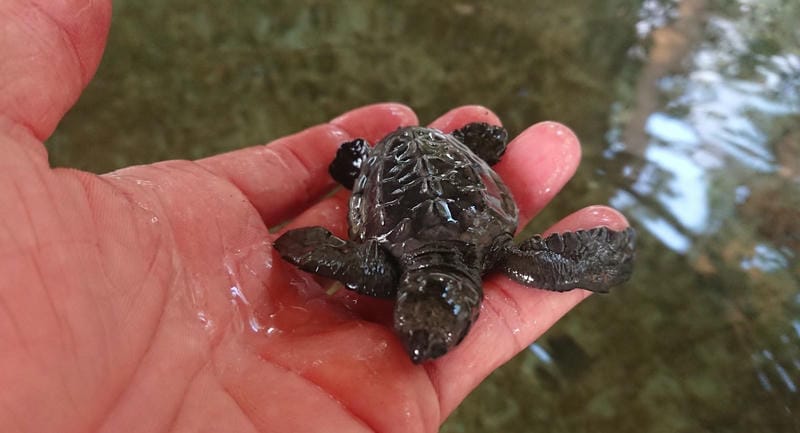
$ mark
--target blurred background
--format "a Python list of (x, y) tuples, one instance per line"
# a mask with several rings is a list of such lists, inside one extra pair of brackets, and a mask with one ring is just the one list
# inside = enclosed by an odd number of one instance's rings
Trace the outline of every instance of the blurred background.
[(531, 223), (530, 230), (540, 231), (567, 214), (592, 203), (607, 203), (623, 211), (641, 234), (638, 267), (632, 281), (608, 296), (592, 296), (528, 349), (490, 376), (443, 425), (442, 432), (800, 432), (800, 29), (800, 0), (652, 0), (410, 1), (400, 2), (356, 0), (343, 4), (321, 1), (117, 0), (106, 54), (94, 81), (48, 142), (52, 163), (101, 173), (127, 165), (177, 158), (192, 159), (267, 141), (329, 119), (349, 109), (377, 101), (402, 101), (415, 109), (424, 124), (455, 105), (478, 103), (494, 109), (514, 135), (534, 122), (552, 118), (573, 127), (584, 145), (584, 159), (577, 175), (548, 208)]

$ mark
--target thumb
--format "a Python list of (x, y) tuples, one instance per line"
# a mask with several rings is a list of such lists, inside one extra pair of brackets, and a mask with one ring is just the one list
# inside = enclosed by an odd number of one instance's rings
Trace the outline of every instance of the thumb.
[(67, 110), (72, 106), (95, 72), (100, 60), (105, 43), (111, 16), (111, 0), (2, 0), (0, 4), (0, 118), (5, 117), (13, 124), (27, 128), (38, 140), (44, 140), (50, 135)]

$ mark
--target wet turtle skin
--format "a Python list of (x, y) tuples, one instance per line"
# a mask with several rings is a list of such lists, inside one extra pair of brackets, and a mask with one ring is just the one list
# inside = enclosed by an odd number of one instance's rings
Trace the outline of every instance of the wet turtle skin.
[(288, 231), (275, 241), (275, 247), (284, 259), (305, 271), (341, 281), (347, 288), (366, 295), (395, 299), (394, 328), (413, 362), (418, 363), (444, 355), (462, 340), (477, 317), (483, 296), (481, 277), (490, 272), (498, 271), (523, 284), (547, 290), (566, 291), (578, 287), (597, 292), (607, 292), (610, 287), (626, 281), (632, 272), (635, 238), (633, 229), (614, 231), (606, 227), (534, 237), (516, 246), (511, 240), (518, 224), (518, 210), (509, 190), (490, 166), (500, 160), (507, 143), (507, 133), (502, 127), (472, 122), (449, 135), (432, 128), (406, 127), (394, 131), (371, 148), (361, 138), (342, 145), (330, 167), (331, 176), (344, 186), (352, 189), (349, 211), (349, 240), (339, 239), (323, 227), (309, 227)]

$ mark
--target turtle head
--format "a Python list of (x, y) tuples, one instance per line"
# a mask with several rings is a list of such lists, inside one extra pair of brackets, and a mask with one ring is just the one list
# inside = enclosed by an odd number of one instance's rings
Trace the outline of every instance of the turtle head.
[(459, 271), (449, 272), (432, 271), (428, 268), (405, 273), (398, 287), (398, 296), (394, 312), (394, 328), (411, 359), (415, 364), (444, 355), (463, 339), (473, 322), (477, 317), (482, 295), (480, 280), (469, 276)]

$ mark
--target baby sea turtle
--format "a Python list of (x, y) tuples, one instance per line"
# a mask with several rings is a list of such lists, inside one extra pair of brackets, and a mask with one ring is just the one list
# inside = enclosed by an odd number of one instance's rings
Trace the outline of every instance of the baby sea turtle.
[(448, 135), (436, 129), (415, 126), (401, 128), (389, 134), (371, 149), (363, 139), (343, 143), (329, 169), (333, 179), (352, 190), (349, 211), (349, 240), (340, 239), (323, 227), (308, 227), (288, 231), (275, 241), (275, 247), (283, 258), (303, 270), (340, 281), (349, 289), (370, 296), (395, 299), (394, 328), (413, 362), (418, 363), (443, 355), (462, 340), (477, 317), (483, 296), (481, 277), (489, 272), (498, 271), (525, 285), (553, 291), (566, 291), (578, 287), (597, 292), (607, 292), (609, 287), (626, 281), (632, 272), (635, 233), (631, 228), (616, 232), (606, 227), (534, 237), (516, 245), (511, 241), (518, 223), (517, 207), (507, 187), (489, 165), (497, 163), (505, 150), (508, 136), (504, 128), (483, 123), (470, 123)]

